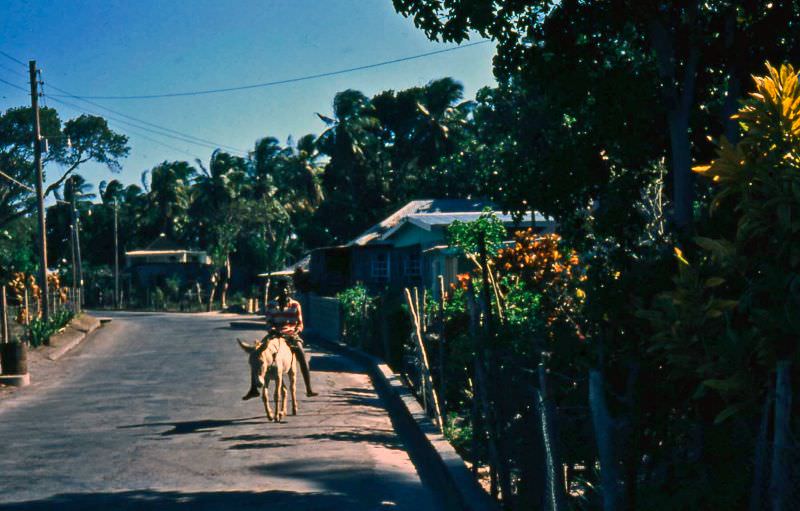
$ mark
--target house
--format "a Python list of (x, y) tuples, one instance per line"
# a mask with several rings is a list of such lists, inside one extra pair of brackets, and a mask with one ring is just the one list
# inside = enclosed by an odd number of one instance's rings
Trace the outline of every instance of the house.
[(129, 276), (132, 285), (140, 289), (145, 289), (155, 286), (163, 287), (167, 279), (176, 277), (184, 284), (196, 281), (204, 282), (209, 280), (212, 270), (212, 261), (205, 251), (191, 250), (175, 242), (162, 233), (159, 237), (143, 249), (125, 252), (126, 264), (126, 272)]
[(555, 222), (536, 213), (517, 221), (510, 215), (497, 210), (495, 205), (487, 201), (464, 199), (413, 200), (381, 222), (371, 227), (345, 245), (321, 248), (311, 251), (308, 265), (309, 281), (317, 293), (330, 296), (358, 282), (362, 283), (373, 291), (414, 286), (436, 289), (438, 276), (443, 275), (446, 284), (456, 281), (456, 275), (470, 268), (457, 251), (447, 245), (447, 229), (454, 221), (469, 222), (477, 219), (487, 207), (510, 229), (532, 227), (540, 232), (553, 232)]

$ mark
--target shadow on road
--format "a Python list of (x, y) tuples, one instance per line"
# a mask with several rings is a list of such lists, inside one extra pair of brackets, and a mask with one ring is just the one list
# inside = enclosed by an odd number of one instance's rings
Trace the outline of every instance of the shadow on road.
[(213, 431), (218, 428), (247, 424), (251, 424), (263, 422), (267, 419), (262, 415), (253, 417), (234, 419), (206, 419), (190, 421), (168, 422), (154, 422), (131, 425), (127, 425), (119, 426), (118, 429), (127, 429), (170, 426), (172, 428), (163, 432), (160, 434), (166, 436), (171, 435), (188, 434)]
[[(303, 460), (282, 461), (260, 465), (251, 468), (254, 472), (269, 477), (279, 476), (283, 478), (295, 479), (313, 483), (314, 487), (323, 488), (325, 495), (329, 492), (337, 495), (358, 496), (358, 505), (347, 510), (357, 509), (416, 509), (421, 495), (421, 489), (414, 474), (383, 471), (354, 466), (345, 462), (339, 463), (337, 459), (323, 458), (311, 458)], [(387, 496), (387, 488), (392, 488), (392, 497)], [(336, 506), (330, 509), (344, 509)]]
[(376, 509), (374, 504), (367, 507), (347, 496), (330, 493), (299, 493), (279, 490), (260, 492), (212, 492), (188, 493), (169, 491), (139, 490), (109, 493), (73, 493), (56, 495), (38, 500), (0, 504), (0, 511), (49, 511), (55, 509), (62, 511), (107, 511), (150, 510), (169, 511), (242, 510), (258, 509), (303, 511), (307, 510), (360, 509)]

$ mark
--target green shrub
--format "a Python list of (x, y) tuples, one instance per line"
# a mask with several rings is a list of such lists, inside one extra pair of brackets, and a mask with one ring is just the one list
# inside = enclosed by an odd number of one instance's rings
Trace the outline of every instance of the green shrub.
[(371, 315), (375, 309), (376, 303), (376, 298), (370, 296), (367, 289), (360, 283), (338, 294), (337, 297), (343, 309), (344, 321), (342, 337), (345, 342), (350, 345), (363, 346), (366, 341), (366, 337), (368, 334)]
[(68, 310), (62, 310), (53, 313), (48, 321), (38, 318), (33, 319), (27, 327), (27, 333), (28, 341), (31, 347), (37, 347), (49, 343), (50, 337), (68, 324), (70, 320), (74, 317), (74, 313)]
[(166, 308), (166, 299), (164, 291), (159, 287), (155, 287), (152, 293), (152, 302), (153, 308), (157, 310)]

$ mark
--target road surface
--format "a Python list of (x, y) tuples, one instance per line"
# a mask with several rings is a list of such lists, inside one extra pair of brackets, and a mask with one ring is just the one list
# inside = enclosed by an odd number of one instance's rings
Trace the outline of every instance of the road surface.
[[(424, 511), (441, 508), (434, 492), (423, 484), (368, 377), (350, 360), (311, 347), (312, 379), (320, 397), (301, 398), (298, 416), (288, 416), (282, 424), (267, 423), (260, 400), (240, 401), (250, 382), (246, 357), (234, 338), (255, 339), (260, 332), (230, 328), (229, 323), (235, 316), (214, 314), (192, 315), (179, 314), (113, 313), (113, 321), (52, 367), (45, 381), (41, 381), (0, 401), (0, 510), (123, 510), (127, 509), (192, 510), (347, 510), (410, 509)], [(298, 380), (298, 394), (304, 394), (304, 385)]]

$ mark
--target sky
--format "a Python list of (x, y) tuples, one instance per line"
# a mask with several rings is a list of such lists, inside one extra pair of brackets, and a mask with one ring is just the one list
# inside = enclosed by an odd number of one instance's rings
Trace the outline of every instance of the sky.
[[(456, 45), (428, 41), (424, 33), (394, 11), (391, 0), (170, 0), (60, 0), (56, 1), (2, 0), (0, 23), (0, 50), (23, 62), (34, 58), (42, 72), (46, 105), (57, 108), (63, 120), (85, 113), (108, 115), (111, 128), (129, 136), (130, 154), (122, 163), (123, 170), (115, 175), (101, 165), (87, 165), (78, 172), (94, 184), (115, 178), (127, 184), (139, 182), (141, 173), (166, 160), (207, 161), (213, 149), (142, 130), (141, 124), (116, 114), (124, 114), (176, 131), (246, 151), (252, 149), (256, 140), (271, 135), (285, 142), (290, 134), (296, 139), (307, 133), (319, 134), (325, 128), (315, 113), (331, 116), (333, 96), (349, 87), (371, 95), (383, 90), (418, 86), (448, 75), (464, 84), (465, 98), (472, 98), (479, 88), (495, 84), (491, 68), (494, 46), (491, 42), (392, 65), (289, 84), (212, 95), (131, 100), (92, 100), (118, 113), (112, 113), (73, 98), (59, 98), (80, 108), (62, 105), (47, 96), (56, 93), (48, 84), (78, 96), (142, 95), (222, 88), (274, 81), (357, 67), (449, 48)], [(27, 89), (27, 67), (0, 55), (0, 78)], [(30, 103), (29, 94), (0, 82), (0, 110)], [(56, 179), (58, 168), (47, 171), (47, 182)]]

